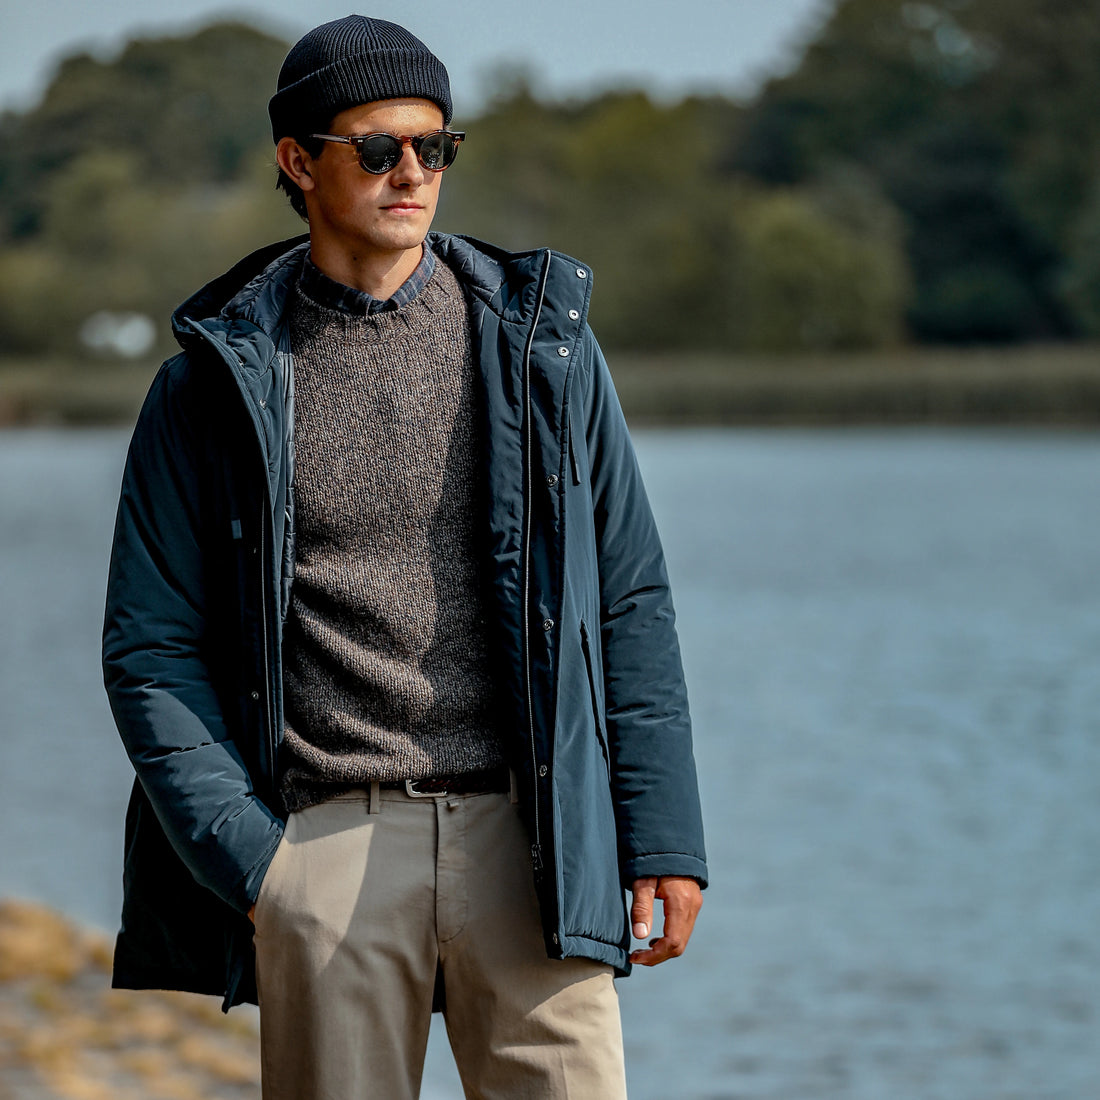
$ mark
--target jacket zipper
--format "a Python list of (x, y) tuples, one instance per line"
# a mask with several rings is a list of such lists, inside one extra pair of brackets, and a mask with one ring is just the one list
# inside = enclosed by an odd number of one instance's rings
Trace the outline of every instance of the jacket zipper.
[[(263, 698), (266, 738), (268, 746), (268, 776), (273, 794), (276, 786), (276, 768), (277, 736), (272, 708), (271, 677), (271, 658), (269, 638), (268, 605), (268, 575), (266, 569), (266, 525), (269, 511), (266, 477), (259, 526), (259, 562), (261, 586), (261, 624), (263, 648)], [(189, 323), (194, 331), (210, 345), (226, 365), (233, 377), (247, 415), (252, 420), (248, 407), (249, 401), (222, 346), (198, 323), (189, 319)], [(262, 441), (256, 437), (262, 453)]]
[(526, 505), (524, 515), (523, 554), (523, 626), (525, 679), (529, 740), (535, 793), (533, 812), (534, 835), (531, 853), (534, 870), (540, 882), (544, 871), (541, 841), (537, 750), (535, 737), (530, 630), (530, 567), (531, 521), (533, 494), (532, 446), (531, 441), (533, 420), (530, 391), (530, 361), (531, 351), (544, 300), (552, 254), (547, 251), (540, 277), (536, 308), (524, 351), (523, 370), (525, 428), (524, 439), (524, 466)]
[(271, 793), (274, 794), (276, 787), (276, 732), (274, 726), (274, 716), (272, 712), (270, 651), (268, 633), (268, 577), (266, 567), (266, 526), (268, 509), (267, 504), (267, 493), (265, 489), (264, 496), (264, 506), (260, 519), (259, 563), (261, 586), (261, 618), (263, 654), (264, 711), (266, 718), (265, 723), (268, 752), (268, 775), (271, 785)]

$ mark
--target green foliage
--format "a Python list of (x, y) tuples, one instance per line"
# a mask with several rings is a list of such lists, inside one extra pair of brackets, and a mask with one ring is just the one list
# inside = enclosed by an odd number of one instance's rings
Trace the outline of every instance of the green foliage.
[(1067, 262), (1062, 272), (1060, 289), (1079, 325), (1087, 335), (1094, 338), (1100, 336), (1100, 182), (1082, 211), (1073, 233)]
[(899, 253), (884, 242), (861, 236), (824, 215), (796, 193), (779, 191), (760, 195), (747, 204), (741, 242), (742, 293), (737, 302), (744, 319), (741, 346), (764, 350), (845, 349), (896, 344), (901, 336), (899, 321), (907, 287), (907, 274)]
[[(74, 328), (77, 321), (68, 302), (56, 303), (55, 298), (62, 288), (68, 284), (68, 273), (63, 259), (51, 250), (39, 245), (25, 245), (0, 251), (0, 347), (9, 355), (36, 354), (48, 349), (54, 344), (57, 332), (64, 328)], [(53, 308), (60, 303), (60, 310)]]
[[(692, 98), (671, 106), (656, 105), (640, 92), (612, 93), (579, 105), (550, 106), (534, 99), (525, 83), (515, 83), (477, 123), (463, 150), (461, 167), (447, 179), (440, 223), (518, 248), (548, 243), (587, 260), (597, 272), (591, 319), (605, 343), (618, 348), (724, 350), (745, 347), (773, 349), (869, 346), (898, 340), (909, 282), (897, 219), (871, 180), (854, 183), (854, 173), (837, 173), (799, 194), (785, 194), (771, 205), (722, 168), (730, 138), (740, 123), (741, 109), (727, 100)], [(813, 306), (814, 317), (798, 316), (801, 306)]]
[(83, 54), (64, 61), (39, 106), (23, 115), (7, 114), (0, 122), (0, 188), (4, 196), (0, 241), (34, 235), (41, 227), (43, 186), (81, 157), (96, 153), (114, 157), (123, 149), (132, 159), (132, 167), (142, 181), (179, 184), (232, 181), (255, 150), (269, 141), (266, 106), (273, 78), (286, 52), (287, 44), (242, 24), (214, 25), (188, 37), (132, 41), (117, 60), (105, 63)]
[(1080, 291), (1080, 249), (1075, 239), (1100, 173), (1100, 67), (1100, 0), (1053, 0), (1040, 6), (1020, 0), (945, 0), (898, 3), (893, 0), (842, 0), (794, 73), (771, 83), (750, 110), (727, 164), (768, 184), (806, 184), (839, 160), (859, 165), (903, 213), (915, 295), (908, 314), (915, 336), (943, 340), (1005, 340), (1077, 334), (1091, 325)]
[[(715, 96), (659, 105), (640, 92), (614, 92), (581, 102), (542, 102), (521, 70), (505, 71), (482, 117), (465, 121), (470, 137), (445, 181), (438, 225), (521, 249), (549, 244), (583, 258), (596, 269), (593, 322), (607, 345), (648, 350), (823, 349), (889, 345), (910, 335), (927, 341), (1004, 341), (1100, 332), (1100, 0), (840, 0), (794, 73), (771, 82), (748, 108)], [(301, 224), (274, 190), (266, 102), (287, 44), (242, 24), (225, 23), (186, 37), (134, 41), (110, 63), (81, 54), (64, 62), (38, 107), (0, 117), (0, 346), (9, 351), (79, 351), (76, 331), (95, 311), (140, 312), (157, 319), (161, 350), (169, 349), (168, 316), (179, 300), (255, 246), (301, 231)]]
[(286, 44), (243, 25), (227, 24), (207, 28), (190, 37), (132, 42), (116, 61), (104, 63), (82, 54), (63, 63), (40, 104), (29, 112), (0, 119), (0, 338), (6, 351), (82, 353), (77, 334), (83, 321), (99, 310), (142, 313), (157, 321), (160, 352), (170, 350), (169, 316), (181, 299), (253, 248), (299, 231), (299, 224), (272, 189), (273, 161), (265, 111), (269, 85), (286, 51)]
[[(593, 322), (607, 346), (650, 350), (819, 349), (884, 345), (898, 340), (910, 285), (902, 222), (874, 172), (854, 169), (850, 161), (821, 161), (808, 178), (769, 194), (729, 169), (744, 123), (744, 109), (723, 98), (690, 98), (672, 105), (655, 104), (642, 92), (612, 92), (584, 102), (549, 103), (536, 99), (522, 73), (508, 72), (483, 115), (465, 124), (471, 135), (445, 182), (438, 225), (522, 249), (550, 244), (585, 259), (596, 270)], [(77, 334), (87, 318), (101, 311), (144, 314), (157, 322), (160, 352), (171, 350), (168, 319), (177, 302), (253, 248), (302, 231), (284, 198), (276, 194), (265, 102), (287, 45), (241, 25), (225, 23), (184, 38), (133, 42), (113, 63), (82, 56), (66, 61), (38, 107), (0, 120), (0, 339), (9, 351), (82, 354)]]

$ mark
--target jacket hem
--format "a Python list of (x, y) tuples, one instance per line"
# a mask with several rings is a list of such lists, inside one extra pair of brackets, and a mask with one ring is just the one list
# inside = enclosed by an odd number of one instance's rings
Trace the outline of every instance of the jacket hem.
[(220, 998), (224, 996), (224, 983), (203, 982), (196, 980), (193, 974), (187, 971), (177, 970), (157, 969), (142, 965), (138, 970), (116, 966), (112, 973), (111, 988), (140, 991), (149, 990), (169, 990), (215, 996)]
[(632, 969), (627, 952), (621, 946), (609, 944), (583, 936), (564, 936), (560, 936), (562, 957), (587, 958), (610, 965), (614, 968), (617, 977), (626, 977)]

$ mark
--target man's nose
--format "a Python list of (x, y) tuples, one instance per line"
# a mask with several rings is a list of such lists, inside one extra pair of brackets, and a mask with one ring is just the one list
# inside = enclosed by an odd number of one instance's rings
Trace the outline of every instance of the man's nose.
[(391, 182), (398, 182), (416, 185), (423, 181), (425, 171), (420, 164), (415, 151), (410, 141), (406, 140), (402, 145), (401, 158), (398, 163), (391, 171)]

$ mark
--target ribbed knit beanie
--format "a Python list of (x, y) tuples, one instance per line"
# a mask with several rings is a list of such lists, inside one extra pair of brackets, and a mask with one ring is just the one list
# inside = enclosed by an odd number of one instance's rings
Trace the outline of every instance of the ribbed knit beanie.
[(448, 74), (443, 64), (411, 32), (391, 22), (352, 14), (311, 30), (289, 52), (279, 74), (277, 91), (268, 104), (274, 142), (287, 135), (301, 136), (326, 127), (333, 116), (346, 109), (366, 103), (393, 98), (425, 98), (439, 105), (447, 126), (453, 114)]

